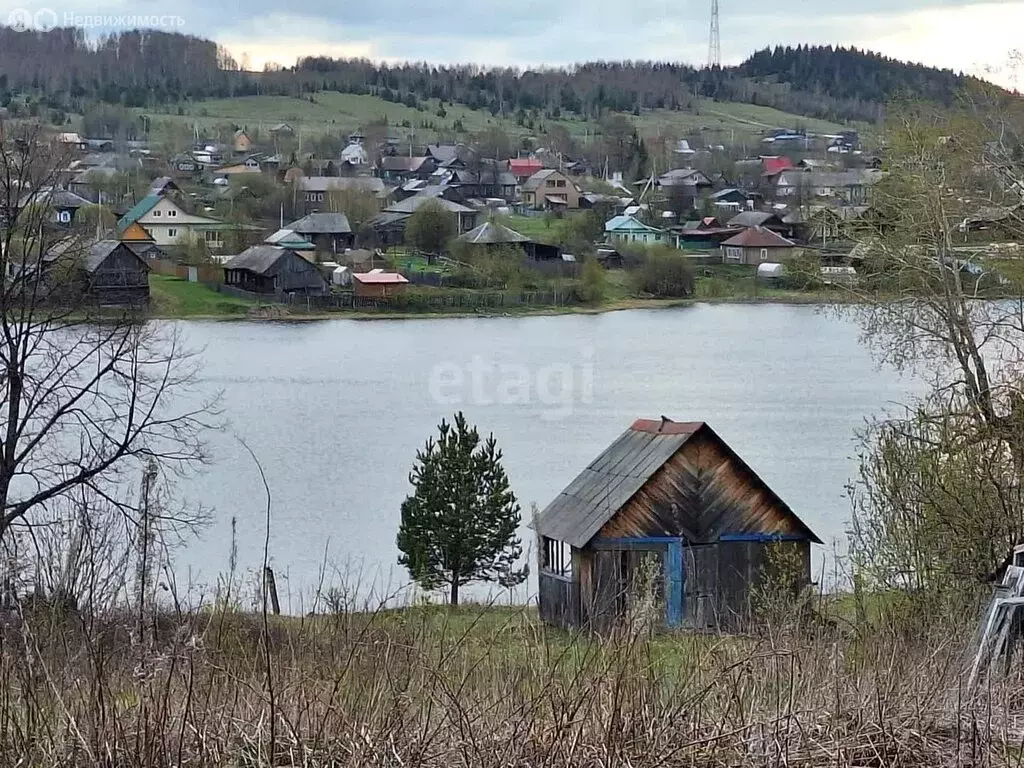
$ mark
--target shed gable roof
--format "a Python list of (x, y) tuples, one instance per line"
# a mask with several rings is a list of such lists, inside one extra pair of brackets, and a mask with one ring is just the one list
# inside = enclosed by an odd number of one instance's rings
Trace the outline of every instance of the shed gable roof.
[(794, 519), (810, 541), (820, 543), (819, 539), (731, 448), (705, 422), (675, 422), (664, 418), (660, 420), (638, 419), (592, 462), (542, 511), (537, 523), (537, 532), (546, 537), (566, 542), (577, 548), (586, 546), (598, 533), (697, 432), (706, 433), (725, 450), (736, 464), (748, 472), (776, 501), (780, 508)]
[(270, 245), (254, 245), (238, 254), (225, 264), (224, 268), (228, 270), (243, 270), (258, 274), (268, 275), (274, 267), (275, 268), (279, 261), (291, 254), (297, 256), (295, 251)]

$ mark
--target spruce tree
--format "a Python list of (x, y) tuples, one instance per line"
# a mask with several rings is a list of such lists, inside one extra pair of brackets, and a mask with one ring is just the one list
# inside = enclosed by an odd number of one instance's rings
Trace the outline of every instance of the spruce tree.
[(399, 563), (407, 568), (411, 577), (424, 589), (434, 590), (447, 586), (450, 605), (458, 605), (460, 587), (474, 581), (501, 582), (505, 587), (520, 583), (526, 578), (526, 571), (514, 569), (523, 552), (517, 532), (521, 519), (520, 508), (501, 463), (502, 455), (492, 434), (484, 442), (460, 411), (451, 423), (441, 420), (438, 439), (428, 438), (424, 449), (417, 452), (416, 463), (409, 477), (415, 491), (402, 503), (397, 545), (401, 553)]

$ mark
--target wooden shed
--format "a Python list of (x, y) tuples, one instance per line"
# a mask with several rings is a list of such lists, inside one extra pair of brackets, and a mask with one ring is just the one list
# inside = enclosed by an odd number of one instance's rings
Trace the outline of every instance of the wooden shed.
[(308, 295), (319, 295), (327, 290), (328, 284), (314, 263), (293, 250), (264, 244), (250, 247), (224, 264), (225, 284), (250, 292), (268, 294), (298, 293)]
[(534, 523), (540, 542), (539, 605), (543, 621), (565, 627), (608, 628), (628, 613), (636, 596), (639, 575), (652, 576), (657, 599), (664, 605), (664, 624), (669, 627), (733, 629), (750, 619), (758, 590), (769, 579), (784, 579), (795, 588), (810, 582), (810, 545), (821, 541), (727, 444), (704, 422), (677, 423), (664, 417), (659, 420), (637, 420), (549, 504)]

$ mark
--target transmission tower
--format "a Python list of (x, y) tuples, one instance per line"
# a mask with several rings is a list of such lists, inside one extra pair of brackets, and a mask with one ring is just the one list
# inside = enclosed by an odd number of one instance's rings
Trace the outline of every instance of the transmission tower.
[(719, 17), (719, 0), (712, 0), (711, 7), (711, 15), (708, 50), (708, 68), (721, 67), (721, 47)]

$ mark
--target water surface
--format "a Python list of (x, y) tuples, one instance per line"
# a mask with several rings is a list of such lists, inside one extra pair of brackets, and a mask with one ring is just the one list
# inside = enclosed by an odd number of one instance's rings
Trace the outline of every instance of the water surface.
[(866, 419), (907, 398), (913, 383), (873, 364), (852, 323), (826, 315), (809, 306), (723, 304), (676, 309), (544, 317), (288, 323), (182, 321), (189, 345), (204, 348), (203, 389), (221, 390), (229, 430), (210, 439), (214, 464), (182, 485), (180, 494), (214, 508), (214, 521), (204, 536), (179, 555), (180, 570), (195, 585), (211, 585), (228, 564), (231, 517), (237, 518), (239, 569), (255, 568), (262, 560), (265, 501), (258, 471), (235, 437), (242, 437), (262, 461), (272, 490), (271, 560), (282, 581), (283, 598), (295, 611), (307, 607), (325, 561), (328, 579), (385, 592), (405, 585), (406, 575), (396, 564), (395, 535), (415, 453), (441, 420), (460, 409), (485, 432), (493, 432), (505, 454), (505, 465), (527, 519), (531, 502), (542, 507), (638, 416), (708, 422), (827, 543), (843, 538), (850, 511), (844, 488), (856, 472), (854, 435)]

